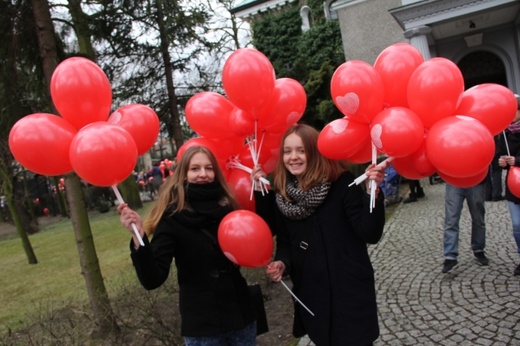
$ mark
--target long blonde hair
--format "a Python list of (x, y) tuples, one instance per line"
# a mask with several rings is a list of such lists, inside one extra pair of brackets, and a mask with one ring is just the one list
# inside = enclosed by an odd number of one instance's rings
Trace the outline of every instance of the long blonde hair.
[(174, 174), (169, 177), (161, 186), (159, 190), (158, 199), (145, 218), (143, 225), (145, 232), (149, 236), (153, 233), (164, 213), (170, 206), (174, 206), (173, 213), (177, 213), (187, 207), (186, 198), (185, 183), (187, 179), (187, 173), (189, 169), (190, 162), (193, 156), (198, 153), (202, 153), (207, 155), (213, 167), (215, 174), (215, 179), (222, 187), (225, 192), (224, 202), (231, 205), (235, 209), (241, 208), (233, 192), (226, 181), (223, 173), (214, 154), (208, 148), (201, 146), (194, 146), (186, 149), (175, 169)]
[(295, 124), (288, 129), (284, 134), (282, 138), (279, 150), (279, 157), (273, 175), (273, 188), (282, 195), (285, 199), (289, 199), (286, 193), (286, 187), (288, 175), (290, 174), (287, 170), (283, 161), (284, 153), (284, 143), (286, 138), (293, 133), (300, 137), (303, 143), (307, 162), (307, 167), (305, 171), (299, 179), (300, 187), (304, 191), (308, 190), (317, 184), (325, 182), (335, 182), (339, 177), (347, 168), (346, 164), (343, 162), (327, 158), (319, 153), (317, 144), (319, 133), (315, 128), (305, 124)]

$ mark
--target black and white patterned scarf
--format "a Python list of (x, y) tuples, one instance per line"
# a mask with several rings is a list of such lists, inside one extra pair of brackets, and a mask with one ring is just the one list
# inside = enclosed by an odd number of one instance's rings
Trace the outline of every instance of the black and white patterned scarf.
[(304, 191), (299, 188), (296, 179), (295, 179), (287, 183), (286, 188), (286, 193), (290, 200), (286, 200), (281, 194), (277, 193), (276, 196), (276, 201), (279, 208), (283, 215), (292, 220), (301, 220), (306, 218), (312, 214), (324, 201), (332, 183), (322, 183), (316, 185), (307, 191)]

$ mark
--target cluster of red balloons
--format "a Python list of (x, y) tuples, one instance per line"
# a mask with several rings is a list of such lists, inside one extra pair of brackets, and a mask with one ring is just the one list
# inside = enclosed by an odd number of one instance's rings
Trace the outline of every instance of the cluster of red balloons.
[(154, 144), (159, 132), (159, 120), (156, 113), (150, 107), (140, 104), (130, 104), (121, 107), (111, 114), (112, 98), (111, 86), (107, 77), (100, 67), (90, 60), (80, 57), (74, 57), (65, 60), (57, 66), (51, 79), (50, 91), (52, 100), (61, 117), (47, 113), (36, 113), (28, 115), (17, 121), (9, 133), (9, 147), (14, 157), (22, 166), (36, 173), (49, 176), (63, 175), (75, 170), (79, 177), (91, 184), (99, 186), (111, 186), (124, 180), (132, 173), (139, 155), (143, 154)]
[(266, 265), (272, 254), (272, 237), (266, 225), (252, 215), (243, 213), (255, 211), (254, 201), (251, 197), (252, 184), (249, 171), (258, 163), (262, 165), (264, 172), (269, 173), (274, 170), (281, 138), (286, 129), (300, 120), (305, 110), (307, 101), (305, 90), (299, 82), (290, 78), (276, 79), (274, 68), (266, 56), (256, 49), (244, 48), (234, 51), (226, 60), (222, 73), (222, 78), (225, 96), (214, 92), (202, 92), (195, 95), (188, 101), (185, 111), (188, 124), (200, 137), (189, 139), (179, 150), (177, 156), (178, 161), (188, 147), (196, 145), (206, 146), (214, 153), (243, 210), (242, 213), (234, 213), (228, 225), (224, 220), (220, 227), (227, 230), (232, 227), (233, 231), (219, 231), (219, 241), (226, 255), (237, 264), (252, 267)]
[(226, 96), (213, 92), (202, 92), (195, 95), (188, 101), (185, 111), (188, 124), (200, 137), (189, 139), (179, 150), (177, 156), (178, 161), (188, 147), (196, 145), (206, 146), (215, 154), (222, 168), (242, 207), (248, 210), (255, 210), (254, 202), (251, 198), (251, 186), (250, 173), (238, 167), (237, 163), (252, 169), (255, 163), (259, 163), (267, 173), (273, 171), (278, 155), (278, 150), (283, 132), (301, 118), (306, 107), (307, 100), (304, 88), (298, 81), (290, 78), (276, 79), (274, 68), (266, 56), (258, 50), (249, 48), (235, 50), (227, 59), (222, 72), (222, 79)]
[(425, 61), (419, 51), (408, 43), (398, 43), (385, 48), (377, 58), (373, 66), (365, 62), (355, 60), (344, 63), (335, 72), (331, 81), (331, 91), (334, 103), (344, 116), (331, 122), (321, 131), (318, 142), (319, 151), (325, 156), (337, 159), (345, 159), (355, 163), (369, 162), (372, 157), (372, 145), (380, 152), (392, 158), (394, 167), (399, 174), (410, 179), (420, 179), (431, 175), (436, 172), (448, 183), (461, 187), (468, 187), (479, 183), (486, 175), (495, 151), (493, 136), (504, 130), (511, 122), (516, 114), (517, 104), (514, 94), (506, 87), (492, 83), (481, 84), (464, 91), (463, 75), (455, 63), (445, 58), (436, 57)]

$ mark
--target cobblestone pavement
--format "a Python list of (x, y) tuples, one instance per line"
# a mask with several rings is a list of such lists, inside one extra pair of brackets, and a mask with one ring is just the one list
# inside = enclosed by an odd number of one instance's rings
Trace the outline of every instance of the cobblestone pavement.
[[(448, 274), (441, 274), (443, 260), (444, 184), (430, 185), (426, 178), (420, 182), (427, 195), (416, 203), (400, 204), (386, 224), (383, 238), (377, 245), (369, 246), (376, 277), (376, 284), (381, 334), (373, 346), (392, 345), (459, 345), (520, 345), (520, 277), (512, 275), (514, 269), (520, 261), (512, 235), (511, 222), (506, 201), (486, 202), (486, 217), (487, 235), (486, 253), (490, 261), (489, 266), (480, 266), (473, 257), (470, 245), (470, 231), (471, 221), (466, 203), (463, 209), (460, 226), (458, 265)], [(313, 345), (308, 338), (302, 338), (297, 346)]]

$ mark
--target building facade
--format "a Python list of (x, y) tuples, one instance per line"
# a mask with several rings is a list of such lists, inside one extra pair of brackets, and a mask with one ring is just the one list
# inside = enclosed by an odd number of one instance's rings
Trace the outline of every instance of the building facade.
[[(464, 77), (466, 88), (483, 83), (497, 83), (508, 87), (516, 93), (520, 93), (520, 0), (515, 0), (325, 0), (324, 11), (328, 19), (339, 20), (346, 62), (352, 60), (361, 60), (373, 64), (383, 49), (397, 42), (408, 42), (418, 48), (425, 58), (442, 57), (449, 59), (458, 65)], [(253, 20), (258, 15), (265, 11), (280, 10), (286, 5), (295, 3), (296, 0), (246, 0), (236, 5), (233, 11), (237, 17)], [(305, 27), (305, 10), (306, 2), (300, 0), (302, 23)]]

